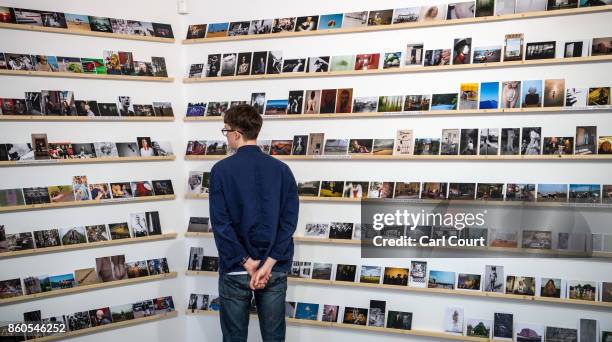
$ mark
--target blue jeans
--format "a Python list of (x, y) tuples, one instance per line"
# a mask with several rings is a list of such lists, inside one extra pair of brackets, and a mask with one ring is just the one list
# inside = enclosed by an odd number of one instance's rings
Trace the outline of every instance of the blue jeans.
[(223, 342), (246, 342), (248, 334), (249, 310), (251, 299), (254, 295), (259, 320), (259, 324), (263, 342), (285, 342), (286, 327), (285, 322), (285, 305), (287, 285), (287, 274), (283, 272), (272, 272), (271, 277), (264, 289), (253, 291), (249, 288), (250, 275), (230, 275), (224, 274), (219, 276), (220, 319), (223, 336)]

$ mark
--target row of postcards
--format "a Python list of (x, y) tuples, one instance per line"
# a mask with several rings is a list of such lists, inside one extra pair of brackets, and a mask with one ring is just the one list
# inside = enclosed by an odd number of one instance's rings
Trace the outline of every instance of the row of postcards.
[(403, 67), (426, 66), (424, 67), (524, 61), (611, 55), (611, 37), (597, 37), (592, 39), (565, 41), (541, 41), (524, 43), (524, 33), (505, 34), (504, 45), (473, 46), (471, 37), (454, 38), (452, 48), (425, 49), (425, 43), (407, 43), (404, 53), (398, 49), (392, 52), (351, 54), (343, 55), (287, 58), (282, 51), (229, 52), (208, 54), (206, 63), (190, 64), (188, 78), (241, 76), (252, 75), (265, 75), (293, 73), (343, 72), (350, 71), (399, 69)]
[[(405, 236), (417, 240), (424, 236), (429, 238), (436, 239), (453, 236), (464, 239), (483, 238), (485, 242), (483, 246), (514, 248), (519, 248), (519, 232), (515, 230), (501, 229), (478, 228), (466, 223), (461, 226), (456, 220), (454, 226), (400, 225), (386, 225), (377, 231), (372, 224), (366, 224), (347, 222), (309, 222), (305, 224), (303, 236), (308, 238), (358, 240), (365, 239), (370, 240), (377, 236), (383, 236), (393, 238)], [(600, 252), (612, 252), (612, 234), (567, 232), (558, 231), (558, 232), (539, 230), (521, 230), (521, 248), (529, 248), (583, 251), (589, 250)], [(200, 217), (192, 216), (189, 220), (187, 232), (194, 233), (212, 233), (212, 228), (209, 222), (209, 217)], [(215, 271), (218, 260), (214, 257), (203, 256), (203, 250), (199, 250), (199, 255), (204, 258), (197, 264), (203, 270)], [(586, 241), (589, 234), (591, 239), (590, 244)], [(198, 270), (198, 266), (194, 266), (192, 270)]]
[(136, 181), (126, 182), (100, 183), (94, 183), (87, 184), (87, 180), (86, 176), (74, 176), (79, 178), (73, 179), (73, 184), (44, 187), (36, 187), (5, 189), (0, 189), (0, 207), (7, 206), (15, 206), (69, 202), (74, 202), (92, 200), (128, 199), (153, 196), (173, 195), (174, 192), (171, 180)]
[[(409, 182), (377, 181), (348, 181), (338, 180), (297, 181), (298, 195), (304, 197), (328, 197), (362, 199), (372, 198), (387, 199), (460, 200), (501, 201), (579, 203), (612, 203), (612, 184), (593, 184), (577, 183), (573, 184), (527, 183), (476, 183), (446, 182)], [(188, 178), (187, 194), (207, 194), (209, 190), (210, 171), (190, 171)]]
[(173, 32), (170, 24), (148, 22), (133, 20), (103, 17), (43, 10), (6, 7), (0, 6), (0, 22), (32, 26), (65, 29), (84, 32), (89, 31), (132, 35), (141, 36), (149, 36), (163, 38), (173, 38)]
[(118, 96), (117, 102), (99, 102), (95, 100), (74, 100), (74, 91), (62, 90), (42, 90), (40, 91), (31, 91), (25, 92), (24, 98), (0, 98), (0, 115), (48, 115), (71, 116), (87, 116), (91, 117), (104, 116), (116, 116), (129, 117), (133, 116), (160, 117), (173, 117), (172, 103), (168, 102), (154, 102), (151, 104), (135, 104), (130, 96)]
[[(55, 316), (42, 316), (41, 310), (28, 311), (23, 314), (24, 322), (41, 322), (47, 325), (50, 330), (45, 332), (39, 331), (27, 335), (29, 339), (63, 334), (89, 328), (107, 325), (124, 321), (163, 314), (175, 311), (174, 303), (172, 296), (154, 298), (133, 303), (96, 308), (77, 312), (70, 314)], [(4, 337), (4, 333), (8, 334), (10, 341), (26, 341), (25, 333), (13, 333), (9, 332), (9, 326), (0, 326), (0, 332)]]
[[(597, 126), (576, 126), (575, 136), (555, 136), (542, 138), (542, 127), (504, 128), (481, 128), (443, 129), (441, 137), (414, 138), (413, 129), (401, 129), (397, 131), (396, 138), (376, 138), (325, 139), (325, 133), (315, 133), (294, 135), (292, 139), (257, 140), (257, 144), (263, 153), (275, 156), (298, 155), (318, 157), (331, 156), (372, 155), (378, 156), (391, 155), (438, 155), (442, 156), (507, 155), (579, 155), (612, 154), (612, 136), (605, 135), (597, 136)], [(236, 152), (229, 149), (226, 142), (222, 140), (189, 140), (185, 151), (187, 156), (210, 155), (230, 155)]]
[[(543, 297), (592, 301), (612, 302), (612, 280), (600, 282), (596, 281), (570, 280), (551, 277), (540, 277), (517, 275), (504, 275), (504, 265), (486, 265), (484, 277), (480, 274), (447, 271), (428, 269), (427, 261), (411, 261), (409, 268), (369, 265), (334, 264), (321, 262), (300, 261), (294, 260), (287, 276), (291, 277), (318, 280), (326, 280), (340, 282), (353, 282), (413, 287), (420, 288), (492, 292), (513, 295), (538, 296)], [(191, 247), (188, 270), (218, 272), (218, 256), (203, 256), (203, 247)]]
[[(463, 307), (446, 307), (443, 314), (443, 321), (441, 332), (476, 337), (502, 339), (522, 341), (578, 341), (579, 331), (581, 337), (580, 341), (598, 342), (600, 334), (603, 341), (607, 341), (612, 335), (612, 331), (600, 330), (599, 321), (581, 317), (577, 323), (578, 329), (552, 326), (516, 321), (513, 313), (502, 313), (496, 312), (488, 319), (466, 317)], [(413, 312), (392, 310), (384, 300), (369, 300), (369, 307), (365, 308), (327, 304), (322, 305), (310, 302), (285, 301), (285, 317), (293, 319), (337, 323), (393, 329), (412, 330)], [(219, 311), (221, 301), (218, 295), (192, 293), (189, 298), (188, 309), (193, 312), (200, 311)], [(249, 310), (252, 315), (257, 313), (256, 304), (253, 296)]]
[(76, 270), (72, 273), (48, 276), (50, 275), (30, 276), (22, 279), (17, 278), (0, 281), (0, 298), (4, 299), (31, 295), (53, 291), (58, 291), (73, 288), (80, 286), (86, 286), (108, 282), (165, 274), (170, 273), (166, 258), (149, 259), (130, 262), (125, 262), (125, 255), (115, 255), (96, 258), (96, 267), (80, 269)]
[(152, 141), (150, 137), (137, 137), (135, 141), (131, 142), (105, 142), (83, 143), (76, 143), (65, 141), (48, 143), (47, 134), (42, 133), (32, 134), (32, 143), (5, 143), (0, 144), (0, 161), (14, 161), (26, 163), (30, 162), (34, 163), (38, 161), (43, 162), (47, 160), (76, 159), (103, 158), (122, 157), (152, 157), (156, 156), (163, 157), (173, 155), (171, 144), (167, 141)]
[(322, 30), (346, 29), (371, 26), (379, 26), (423, 22), (430, 22), (516, 14), (538, 11), (552, 11), (562, 9), (571, 9), (611, 4), (606, 0), (597, 1), (583, 0), (551, 0), (522, 1), (518, 0), (478, 0), (447, 3), (432, 4), (421, 6), (391, 9), (380, 9), (342, 13), (322, 14), (293, 17), (287, 17), (271, 19), (261, 19), (189, 25), (186, 39), (215, 38), (219, 37), (313, 31)]
[(20, 71), (59, 72), (111, 75), (163, 77), (168, 77), (165, 59), (164, 57), (151, 57), (151, 61), (135, 61), (132, 52), (116, 51), (103, 51), (103, 58), (70, 57), (64, 56), (36, 55), (17, 53), (0, 53), (0, 70), (4, 69)]
[(112, 241), (158, 235), (162, 235), (161, 223), (158, 210), (146, 212), (132, 213), (129, 216), (129, 222), (122, 222), (103, 224), (97, 224), (73, 227), (66, 227), (38, 230), (32, 232), (6, 233), (5, 226), (0, 224), (0, 253), (26, 251), (24, 250), (42, 249), (63, 246), (69, 246), (81, 244), (96, 243), (107, 241)]
[(498, 82), (461, 83), (459, 93), (440, 93), (416, 95), (390, 95), (354, 97), (353, 88), (310, 90), (290, 90), (286, 99), (266, 99), (266, 93), (252, 93), (250, 102), (245, 100), (197, 102), (188, 102), (186, 117), (223, 116), (228, 109), (241, 104), (249, 104), (255, 107), (260, 115), (269, 116), (305, 114), (339, 114), (362, 113), (405, 113), (422, 114), (429, 111), (468, 110), (490, 110), (552, 108), (572, 110), (605, 109), (610, 107), (610, 87), (565, 88), (565, 79), (549, 79), (545, 80), (506, 81)]

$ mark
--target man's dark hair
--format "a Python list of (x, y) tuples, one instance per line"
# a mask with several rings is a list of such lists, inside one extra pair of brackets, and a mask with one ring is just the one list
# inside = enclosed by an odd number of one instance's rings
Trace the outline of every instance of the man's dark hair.
[(228, 124), (232, 128), (240, 131), (247, 140), (254, 140), (257, 138), (262, 126), (262, 118), (255, 107), (247, 104), (240, 104), (232, 107), (225, 112), (224, 117), (224, 123)]

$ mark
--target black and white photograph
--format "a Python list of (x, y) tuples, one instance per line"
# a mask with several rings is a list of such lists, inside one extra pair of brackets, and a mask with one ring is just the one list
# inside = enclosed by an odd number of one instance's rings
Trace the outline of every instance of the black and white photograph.
[(304, 91), (302, 90), (293, 90), (289, 92), (287, 111), (287, 114), (302, 114), (303, 112), (304, 98)]
[(542, 139), (541, 141), (542, 127), (523, 127), (521, 135), (521, 155), (541, 155)]
[(288, 17), (286, 18), (281, 18), (273, 19), (271, 31), (271, 33), (290, 32), (291, 32), (295, 31), (296, 27), (296, 18), (294, 17)]
[(117, 103), (98, 103), (98, 107), (101, 116), (119, 116), (118, 108), (116, 104)]
[(237, 60), (236, 75), (249, 75), (251, 70), (252, 58), (252, 54), (251, 52), (247, 52), (245, 53), (238, 53)]
[(513, 314), (507, 313), (494, 313), (493, 338), (499, 339), (503, 339), (512, 340), (513, 336), (514, 318)]
[(409, 312), (405, 312), (389, 310), (387, 314), (388, 318), (387, 319), (387, 323), (386, 327), (392, 329), (411, 330), (412, 326), (412, 318), (413, 314)]
[(329, 226), (331, 226), (327, 223), (308, 223), (305, 225), (304, 232), (304, 236), (310, 237), (323, 238), (327, 238), (329, 234)]
[(209, 223), (209, 218), (207, 217), (195, 217), (191, 216), (189, 220), (188, 227), (187, 231), (196, 233), (199, 232), (209, 232), (211, 231), (211, 227)]
[(476, 155), (478, 150), (478, 129), (461, 129), (460, 142), (459, 150), (461, 155)]
[(268, 51), (259, 51), (257, 52), (253, 52), (253, 56), (251, 70), (250, 74), (253, 75), (257, 75), (266, 74), (266, 68), (268, 64)]
[(139, 237), (143, 237), (148, 236), (147, 224), (146, 219), (144, 212), (140, 213), (130, 213), (130, 219), (129, 224), (131, 231), (131, 236), (136, 238)]
[(233, 76), (236, 74), (237, 62), (238, 64), (237, 58), (237, 54), (235, 53), (224, 53), (221, 58), (221, 71), (220, 75), (223, 76)]
[(201, 269), (202, 262), (202, 258), (204, 254), (204, 249), (201, 247), (190, 247), (190, 252), (188, 264), (188, 270), (197, 271)]
[(499, 155), (499, 144), (500, 132), (498, 128), (481, 128), (480, 130), (479, 155)]
[(117, 106), (120, 116), (135, 116), (133, 104), (131, 97), (127, 96), (120, 96), (118, 97)]
[(41, 101), (42, 97), (41, 92), (25, 92), (25, 97), (27, 113), (30, 115), (41, 115), (42, 113)]
[(209, 54), (207, 60), (205, 72), (205, 76), (208, 77), (217, 77), (221, 76), (221, 54)]
[(355, 12), (345, 13), (342, 25), (342, 28), (346, 28), (361, 27), (366, 26), (368, 21), (368, 11), (358, 11), (360, 12)]
[(530, 42), (526, 44), (525, 53), (525, 60), (550, 59), (555, 58), (556, 52), (556, 41), (548, 41), (546, 42)]
[(353, 233), (353, 229), (354, 223), (338, 222), (331, 222), (329, 225), (329, 239), (352, 239)]
[(305, 71), (307, 60), (306, 58), (299, 58), (297, 59), (287, 59), (283, 60), (282, 73), (300, 73)]
[(380, 327), (384, 327), (385, 325), (386, 302), (379, 300), (370, 300), (369, 314), (368, 321), (368, 326)]
[(504, 285), (505, 281), (504, 270), (504, 266), (496, 265), (485, 265), (485, 276), (483, 286), (485, 292), (489, 292), (504, 293)]
[(283, 57), (283, 55), (282, 51), (269, 51), (266, 67), (266, 74), (278, 74), (282, 73)]
[(293, 139), (292, 147), (291, 151), (291, 155), (306, 155), (307, 151), (308, 141), (308, 135), (295, 135)]
[(328, 56), (322, 56), (320, 57), (309, 57), (306, 66), (306, 72), (311, 72), (315, 73), (320, 72), (326, 72), (330, 70), (330, 57)]
[(31, 187), (29, 188), (23, 188), (23, 193), (25, 200), (25, 205), (40, 204), (45, 204), (51, 202), (49, 193), (48, 188), (44, 187)]
[(410, 7), (408, 8), (395, 8), (393, 15), (392, 24), (400, 24), (404, 23), (417, 22), (419, 19), (420, 7)]
[(113, 142), (96, 142), (94, 143), (95, 153), (97, 158), (105, 158), (118, 157), (118, 153), (116, 144)]
[(520, 135), (520, 128), (502, 128), (501, 132), (501, 136), (500, 155), (518, 155), (520, 150), (520, 142), (521, 144)]
[(352, 112), (355, 113), (373, 113), (377, 112), (378, 104), (378, 97), (355, 97), (353, 101), (353, 105)]
[(33, 232), (34, 240), (36, 248), (44, 248), (57, 246), (61, 245), (60, 237), (58, 229), (50, 229), (46, 230), (38, 230)]
[(250, 35), (267, 34), (271, 33), (273, 21), (272, 19), (263, 19), (261, 20), (252, 20), (250, 25), (248, 34)]
[(458, 155), (459, 153), (460, 133), (460, 129), (443, 129), (442, 132), (440, 152), (441, 155)]
[(237, 22), (233, 22), (229, 23), (228, 36), (235, 36), (248, 35), (249, 33), (250, 26), (250, 22), (248, 21), (241, 21)]

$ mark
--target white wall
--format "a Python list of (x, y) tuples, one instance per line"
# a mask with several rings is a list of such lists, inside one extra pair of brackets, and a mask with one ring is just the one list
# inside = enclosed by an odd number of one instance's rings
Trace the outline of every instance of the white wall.
[[(182, 123), (187, 101), (250, 99), (250, 92), (265, 91), (270, 99), (286, 98), (289, 89), (354, 88), (354, 97), (436, 92), (457, 92), (461, 82), (565, 78), (567, 86), (611, 85), (609, 64), (575, 65), (359, 77), (289, 79), (183, 84), (180, 80), (191, 63), (204, 62), (208, 53), (274, 50), (283, 50), (286, 57), (297, 57), (399, 51), (409, 41), (424, 41), (427, 47), (451, 47), (453, 38), (472, 36), (474, 46), (502, 44), (505, 33), (524, 32), (527, 41), (576, 39), (612, 35), (611, 13), (577, 16), (370, 33), (214, 43), (195, 45), (166, 44), (7, 30), (0, 31), (4, 50), (55, 55), (100, 56), (105, 49), (134, 51), (136, 58), (166, 57), (170, 76), (178, 78), (173, 84), (140, 82), (13, 77), (4, 76), (0, 85), (0, 97), (21, 97), (23, 92), (44, 89), (74, 89), (76, 97), (112, 101), (119, 95), (132, 95), (137, 102), (172, 101), (177, 120), (173, 122), (2, 123), (0, 142), (30, 141), (30, 133), (47, 132), (50, 140), (89, 141), (126, 141), (142, 135), (171, 142), (178, 159), (174, 162), (152, 163), (46, 166), (0, 169), (0, 188), (68, 183), (70, 175), (87, 174), (91, 182), (172, 178), (178, 198), (174, 201), (2, 214), (1, 221), (10, 232), (125, 220), (131, 212), (159, 209), (164, 231), (178, 231), (177, 240), (28, 257), (2, 261), (1, 279), (43, 274), (55, 274), (93, 266), (95, 257), (125, 253), (128, 260), (167, 256), (171, 270), (182, 272), (186, 266), (189, 246), (203, 246), (207, 255), (217, 255), (212, 240), (182, 238), (189, 216), (208, 216), (208, 201), (182, 200), (187, 171), (211, 169), (212, 161), (183, 162), (185, 142), (194, 138), (221, 139), (219, 122)], [(612, 167), (609, 163), (579, 162), (469, 162), (295, 161), (289, 163), (297, 179), (418, 180), (427, 181), (490, 182), (610, 183)], [(78, 341), (132, 341), (137, 338), (152, 341), (220, 341), (218, 318), (182, 315), (189, 293), (217, 293), (216, 277), (187, 277), (182, 274), (176, 279), (0, 307), (0, 320), (20, 319), (24, 311), (41, 308), (44, 315), (66, 314), (84, 309), (132, 302), (157, 296), (172, 295), (181, 315), (174, 319), (74, 339)], [(184, 37), (188, 24), (402, 7), (425, 4), (425, 1), (355, 1), (339, 3), (316, 0), (307, 2), (255, 1), (240, 0), (229, 3), (190, 1), (190, 15), (177, 16), (175, 1), (107, 1), (103, 2), (7, 0), (4, 5), (171, 23), (178, 41)], [(413, 329), (441, 330), (445, 306), (464, 306), (466, 317), (491, 318), (494, 311), (515, 313), (515, 320), (561, 326), (574, 327), (579, 317), (597, 318), (603, 328), (612, 329), (612, 319), (607, 311), (549, 305), (528, 305), (518, 302), (307, 285), (289, 286), (289, 300), (367, 307), (370, 299), (386, 300), (388, 309), (414, 312)], [(295, 134), (324, 131), (327, 137), (393, 137), (398, 128), (413, 128), (416, 136), (439, 136), (443, 128), (543, 126), (543, 135), (574, 135), (576, 125), (597, 125), (599, 134), (612, 136), (612, 121), (608, 114), (577, 113), (573, 114), (440, 117), (292, 121), (266, 121), (260, 139), (290, 138)], [(485, 264), (505, 264), (507, 273), (611, 281), (612, 263), (583, 260), (482, 259), (428, 259), (430, 268), (483, 273)], [(410, 260), (360, 260), (358, 247), (297, 245), (295, 259), (358, 264), (407, 265)], [(407, 338), (310, 327), (289, 327), (287, 341), (298, 341), (350, 339), (356, 342), (373, 339), (395, 341)], [(301, 203), (299, 232), (307, 222), (340, 220), (359, 221), (358, 205)], [(261, 340), (255, 323), (251, 323), (251, 341)]]
[[(72, 175), (87, 175), (90, 182), (102, 182), (161, 179), (172, 179), (178, 199), (171, 201), (83, 207), (1, 214), (0, 221), (9, 233), (62, 227), (128, 221), (130, 213), (156, 210), (160, 212), (163, 232), (175, 231), (182, 233), (186, 226), (182, 195), (184, 181), (183, 158), (184, 142), (181, 115), (184, 111), (182, 98), (180, 76), (174, 83), (3, 76), (0, 82), (0, 97), (23, 97), (24, 91), (57, 90), (73, 90), (77, 99), (94, 99), (100, 102), (116, 102), (117, 96), (124, 95), (132, 96), (135, 103), (151, 103), (158, 100), (172, 102), (177, 120), (169, 122), (4, 122), (0, 124), (0, 142), (30, 142), (30, 133), (47, 133), (50, 141), (92, 142), (97, 141), (135, 141), (136, 136), (149, 136), (156, 140), (170, 141), (177, 154), (177, 161), (145, 163), (84, 164), (55, 166), (31, 166), (16, 168), (0, 168), (0, 188), (70, 184)], [(184, 240), (180, 237), (175, 240), (137, 244), (8, 259), (0, 262), (1, 280), (34, 275), (69, 273), (80, 268), (95, 267), (95, 257), (124, 254), (129, 261), (143, 260), (150, 258), (167, 257), (171, 271), (180, 271), (180, 278), (23, 303), (0, 307), (0, 320), (23, 320), (22, 312), (41, 309), (43, 316), (66, 314), (87, 309), (129, 303), (160, 296), (173, 296), (179, 309), (185, 308), (184, 277), (182, 273), (185, 263)], [(11, 30), (1, 30), (2, 51), (101, 58), (104, 50), (133, 51), (135, 59), (150, 60), (151, 56), (165, 56), (169, 76), (177, 76), (182, 68), (180, 45), (159, 43)], [(169, 23), (180, 33), (181, 24), (174, 2), (161, 0), (149, 1), (125, 1), (113, 0), (100, 2), (74, 1), (7, 0), (1, 5)], [(132, 341), (137, 338), (150, 341), (185, 340), (184, 315), (177, 318), (79, 338), (74, 341)]]
[[(425, 48), (451, 48), (454, 38), (473, 37), (473, 46), (502, 45), (505, 34), (523, 32), (527, 41), (564, 40), (611, 35), (611, 13), (588, 15), (427, 28), (368, 33), (222, 42), (184, 46), (186, 72), (188, 64), (205, 62), (208, 54), (252, 51), (283, 50), (283, 58), (403, 51), (407, 42), (425, 41)], [(566, 78), (566, 86), (612, 85), (609, 64), (534, 67), (371, 76), (259, 80), (186, 84), (184, 90), (186, 101), (248, 100), (251, 92), (266, 92), (266, 99), (286, 99), (289, 90), (353, 87), (353, 96), (367, 96), (457, 92), (462, 82)], [(363, 180), (489, 182), (609, 183), (612, 166), (608, 163), (586, 162), (470, 162), (454, 161), (438, 162), (320, 161), (287, 161), (298, 180), (342, 179)], [(370, 299), (387, 300), (387, 309), (413, 312), (413, 329), (442, 331), (445, 306), (463, 306), (467, 318), (492, 318), (494, 312), (513, 312), (516, 321), (575, 328), (579, 317), (597, 318), (603, 328), (612, 329), (612, 317), (607, 311), (556, 305), (538, 305), (502, 300), (493, 300), (357, 288), (308, 285), (289, 285), (288, 299), (307, 302), (367, 307)], [(259, 139), (290, 139), (297, 134), (324, 132), (327, 138), (392, 138), (398, 128), (412, 128), (417, 137), (438, 137), (444, 128), (470, 128), (543, 126), (543, 136), (565, 135), (574, 136), (576, 125), (597, 125), (599, 135), (612, 134), (612, 121), (608, 114), (579, 112), (529, 115), (385, 118), (310, 120), (266, 120)], [(260, 1), (233, 1), (230, 8), (193, 2), (185, 24), (207, 23), (418, 6), (430, 1), (367, 1), (333, 2), (318, 0), (304, 2)], [(612, 269), (611, 263), (574, 260), (498, 259), (427, 259), (429, 268), (484, 274), (484, 264), (505, 264), (507, 273), (577, 279), (609, 280)], [(359, 247), (303, 244), (296, 246), (295, 259), (316, 262), (408, 266), (410, 260), (360, 259)], [(288, 328), (288, 341), (340, 340), (363, 341), (379, 340), (390, 341), (428, 341), (432, 339), (368, 333), (301, 326)], [(299, 234), (307, 222), (350, 221), (360, 221), (360, 207), (354, 204), (303, 202), (300, 207)], [(212, 334), (206, 341), (219, 341), (216, 317), (189, 317), (188, 335), (195, 339), (202, 330)], [(220, 139), (220, 123), (200, 122), (187, 125), (186, 139)], [(205, 277), (187, 283), (187, 290), (217, 293), (216, 280)], [(214, 162), (200, 161), (187, 163), (189, 170), (209, 169)], [(204, 247), (206, 254), (217, 254), (213, 242), (205, 239), (197, 244)], [(251, 322), (251, 341), (261, 340), (256, 322)], [(200, 203), (189, 203), (195, 212)], [(611, 231), (609, 226), (598, 229)]]

